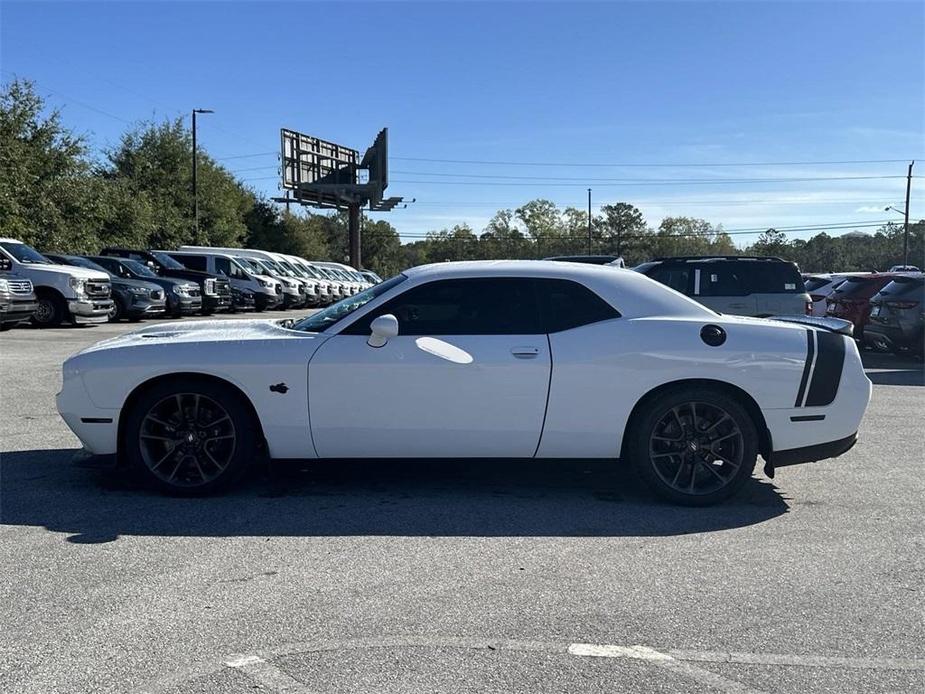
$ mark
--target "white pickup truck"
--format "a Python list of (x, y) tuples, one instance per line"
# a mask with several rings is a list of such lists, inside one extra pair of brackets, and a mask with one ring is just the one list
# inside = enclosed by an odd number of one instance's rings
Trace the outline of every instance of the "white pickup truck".
[(102, 323), (107, 321), (112, 302), (110, 278), (105, 274), (84, 268), (54, 264), (30, 246), (16, 239), (0, 238), (0, 256), (9, 259), (13, 272), (21, 277), (31, 280), (38, 302), (32, 321), (40, 327), (56, 327), (66, 320), (75, 323)]

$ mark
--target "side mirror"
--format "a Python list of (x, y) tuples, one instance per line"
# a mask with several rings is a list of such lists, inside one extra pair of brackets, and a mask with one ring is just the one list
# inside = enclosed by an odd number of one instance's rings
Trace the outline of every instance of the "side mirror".
[(399, 332), (399, 326), (397, 318), (392, 314), (384, 314), (374, 319), (370, 325), (371, 331), (371, 335), (367, 342), (369, 346), (376, 348), (385, 346), (390, 339), (396, 337)]

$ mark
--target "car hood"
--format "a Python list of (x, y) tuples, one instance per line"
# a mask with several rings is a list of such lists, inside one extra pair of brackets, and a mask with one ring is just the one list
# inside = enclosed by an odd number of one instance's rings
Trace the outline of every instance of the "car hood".
[(127, 288), (136, 287), (143, 288), (149, 291), (160, 290), (163, 288), (161, 285), (150, 280), (131, 279), (113, 276), (111, 280), (113, 287), (122, 287)]
[(44, 272), (58, 274), (63, 273), (78, 278), (86, 280), (110, 282), (109, 274), (105, 274), (98, 271), (76, 266), (53, 264), (36, 264), (27, 264), (28, 271)]
[(253, 341), (317, 338), (318, 334), (292, 330), (282, 327), (277, 320), (254, 319), (250, 320), (209, 320), (156, 324), (97, 343), (84, 350), (80, 354), (107, 350), (146, 346), (157, 346), (161, 349), (167, 345), (182, 345), (212, 343), (237, 343)]

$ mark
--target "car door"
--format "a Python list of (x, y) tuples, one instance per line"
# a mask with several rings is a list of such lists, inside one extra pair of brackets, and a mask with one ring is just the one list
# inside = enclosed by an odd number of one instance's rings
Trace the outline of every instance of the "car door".
[[(360, 318), (326, 341), (314, 354), (309, 365), (309, 404), (311, 433), (319, 457), (398, 457), (421, 458), (464, 457), (531, 457), (535, 454), (543, 424), (551, 365), (548, 337), (541, 327), (534, 288), (529, 278), (477, 278), (440, 280), (413, 287)], [(367, 345), (372, 318), (389, 313), (398, 318), (399, 334), (378, 348)]]
[(754, 296), (748, 293), (748, 286), (743, 276), (741, 264), (730, 261), (720, 261), (694, 265), (694, 278), (693, 282), (694, 294), (692, 298), (720, 313), (749, 316), (757, 315), (757, 306)]

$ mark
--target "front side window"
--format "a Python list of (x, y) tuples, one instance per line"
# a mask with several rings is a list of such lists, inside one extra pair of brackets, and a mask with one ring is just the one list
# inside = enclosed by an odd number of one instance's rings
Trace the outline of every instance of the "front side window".
[(400, 274), (387, 281), (335, 303), (316, 313), (294, 324), (291, 329), (301, 330), (307, 332), (321, 332), (354, 312), (369, 302), (380, 296), (408, 278)]
[(221, 257), (215, 257), (215, 268), (217, 273), (228, 277), (232, 276), (231, 263), (229, 259)]
[[(357, 321), (344, 330), (343, 334), (369, 335), (371, 321), (379, 315), (392, 314), (398, 318), (400, 335), (410, 336), (437, 335), (532, 335), (544, 333), (532, 280), (527, 278), (477, 278), (435, 281), (412, 288)], [(376, 291), (381, 285), (375, 285), (362, 293)]]

